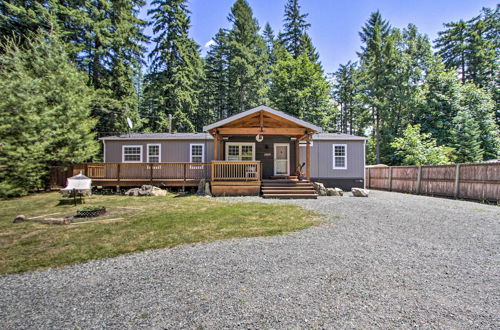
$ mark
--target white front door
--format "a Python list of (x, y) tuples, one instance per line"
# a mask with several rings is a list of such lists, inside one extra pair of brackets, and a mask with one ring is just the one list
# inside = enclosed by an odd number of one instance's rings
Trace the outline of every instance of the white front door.
[(289, 168), (290, 170), (289, 144), (283, 143), (274, 143), (274, 175), (290, 175)]

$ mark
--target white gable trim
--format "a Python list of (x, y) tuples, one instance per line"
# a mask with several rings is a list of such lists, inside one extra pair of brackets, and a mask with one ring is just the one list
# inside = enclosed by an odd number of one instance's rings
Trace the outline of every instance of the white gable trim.
[(208, 131), (212, 129), (216, 128), (236, 120), (258, 112), (262, 110), (281, 117), (317, 132), (321, 132), (322, 130), (321, 128), (308, 122), (299, 119), (280, 111), (271, 108), (267, 106), (262, 105), (257, 107), (250, 109), (229, 117), (220, 121), (214, 123), (203, 127), (203, 131)]

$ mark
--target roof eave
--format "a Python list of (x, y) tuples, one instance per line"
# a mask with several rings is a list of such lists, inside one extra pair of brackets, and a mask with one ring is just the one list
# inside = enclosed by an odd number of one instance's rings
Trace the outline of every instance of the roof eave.
[(206, 132), (224, 125), (233, 121), (247, 116), (262, 110), (269, 112), (275, 115), (280, 116), (286, 119), (294, 122), (314, 131), (318, 133), (322, 132), (322, 128), (287, 114), (281, 111), (279, 111), (264, 105), (261, 105), (254, 108), (245, 111), (214, 123), (203, 127), (203, 131)]

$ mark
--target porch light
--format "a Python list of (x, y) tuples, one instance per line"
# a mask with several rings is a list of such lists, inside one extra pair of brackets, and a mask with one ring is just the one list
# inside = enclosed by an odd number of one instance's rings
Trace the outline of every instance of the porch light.
[(256, 141), (258, 142), (262, 142), (264, 138), (263, 135), (259, 134), (257, 135), (256, 136)]

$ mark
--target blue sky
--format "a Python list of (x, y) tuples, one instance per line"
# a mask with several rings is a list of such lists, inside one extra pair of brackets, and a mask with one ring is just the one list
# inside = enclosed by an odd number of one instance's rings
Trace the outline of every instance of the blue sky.
[[(309, 13), (308, 21), (311, 25), (309, 32), (318, 51), (326, 74), (335, 71), (339, 64), (356, 59), (356, 52), (360, 47), (359, 31), (373, 11), (380, 10), (381, 14), (395, 27), (404, 27), (409, 23), (413, 23), (424, 33), (434, 40), (445, 22), (456, 21), (462, 18), (467, 19), (477, 15), (482, 7), (495, 8), (497, 1), (491, 0), (344, 0), (301, 0), (302, 13)], [(231, 7), (235, 0), (189, 0), (189, 8), (192, 13), (191, 19), (192, 23), (191, 35), (206, 53), (204, 47), (221, 27), (230, 28), (227, 17)], [(276, 33), (282, 28), (283, 11), (286, 0), (247, 0), (252, 8), (261, 28), (269, 21)], [(147, 7), (141, 11), (141, 18), (146, 18)], [(150, 35), (150, 28), (145, 32)]]

